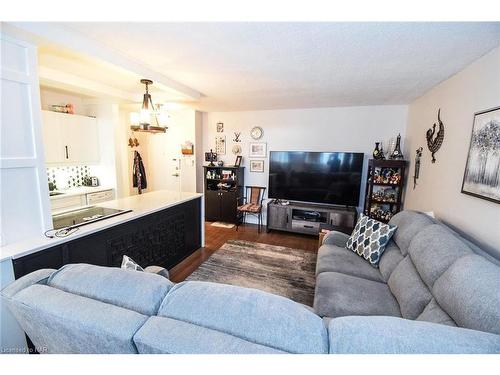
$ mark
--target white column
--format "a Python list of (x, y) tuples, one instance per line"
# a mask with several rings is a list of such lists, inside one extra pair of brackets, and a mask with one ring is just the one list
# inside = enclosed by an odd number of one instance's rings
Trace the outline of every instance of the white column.
[[(13, 38), (5, 34), (0, 34), (1, 54), (1, 75), (0, 172), (0, 201), (1, 205), (0, 226), (0, 242), (2, 246), (23, 240), (40, 234), (52, 227), (47, 180), (45, 166), (41, 123), (41, 109), (37, 68), (36, 47), (21, 40)], [(1, 310), (1, 341), (2, 351), (10, 351), (21, 346), (26, 347), (24, 335), (14, 318), (2, 303)], [(1, 262), (1, 289), (14, 279), (11, 259)]]

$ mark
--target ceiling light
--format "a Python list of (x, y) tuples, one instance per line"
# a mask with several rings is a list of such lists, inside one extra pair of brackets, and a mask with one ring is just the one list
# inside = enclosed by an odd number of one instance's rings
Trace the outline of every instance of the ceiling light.
[[(139, 131), (155, 133), (166, 132), (167, 127), (164, 119), (169, 116), (163, 113), (162, 114), (161, 106), (154, 107), (151, 96), (149, 93), (148, 86), (153, 84), (153, 81), (148, 79), (141, 79), (141, 83), (145, 85), (145, 92), (143, 96), (143, 100), (140, 112), (134, 112), (130, 114), (130, 123), (132, 131)], [(150, 124), (154, 118), (154, 125)], [(162, 121), (159, 121), (159, 116)]]

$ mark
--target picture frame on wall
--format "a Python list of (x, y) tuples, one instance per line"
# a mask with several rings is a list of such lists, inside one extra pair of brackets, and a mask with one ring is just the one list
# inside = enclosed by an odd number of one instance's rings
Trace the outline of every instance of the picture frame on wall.
[(239, 154), (236, 158), (236, 160), (234, 166), (236, 167), (240, 167), (241, 165), (242, 160), (242, 156), (240, 155)]
[(225, 155), (226, 153), (226, 137), (222, 135), (220, 135), (215, 137), (215, 152), (219, 155)]
[(264, 160), (250, 160), (250, 172), (254, 172), (263, 173), (264, 171)]
[(267, 157), (267, 144), (264, 142), (252, 142), (250, 143), (249, 156), (252, 157), (259, 157), (263, 158)]
[(500, 165), (500, 107), (497, 107), (483, 111), (477, 112), (474, 115), (471, 137), (467, 160), (465, 168), (461, 192), (469, 195), (496, 203), (500, 203), (500, 175), (499, 171)]
[(217, 122), (216, 127), (216, 129), (217, 133), (221, 133), (224, 132), (224, 124), (221, 122)]

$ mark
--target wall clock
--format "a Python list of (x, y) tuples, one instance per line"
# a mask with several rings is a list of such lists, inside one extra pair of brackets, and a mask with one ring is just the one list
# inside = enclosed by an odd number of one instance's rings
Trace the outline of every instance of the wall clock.
[(256, 126), (251, 129), (250, 134), (253, 139), (256, 140), (260, 139), (263, 135), (263, 129), (260, 127)]

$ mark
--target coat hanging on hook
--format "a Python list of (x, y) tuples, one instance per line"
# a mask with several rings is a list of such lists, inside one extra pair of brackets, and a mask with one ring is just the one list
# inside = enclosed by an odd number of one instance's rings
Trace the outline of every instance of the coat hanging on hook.
[(134, 150), (133, 177), (133, 187), (138, 187), (138, 194), (142, 194), (142, 189), (147, 189), (147, 182), (145, 168), (140, 153)]

